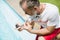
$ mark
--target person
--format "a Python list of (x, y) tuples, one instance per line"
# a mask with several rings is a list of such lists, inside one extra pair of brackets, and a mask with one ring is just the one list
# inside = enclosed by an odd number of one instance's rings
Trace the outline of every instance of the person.
[[(21, 0), (20, 3), (20, 5), (25, 12), (25, 15), (26, 13), (29, 17), (28, 21), (23, 25), (23, 27), (18, 28), (19, 31), (23, 30), (27, 30), (29, 32), (33, 34), (37, 34), (36, 39), (37, 40), (53, 40), (56, 36), (60, 34), (60, 26), (58, 26), (59, 24), (59, 12), (58, 8), (54, 5), (49, 3), (40, 3), (39, 0)], [(41, 28), (37, 30), (33, 30), (33, 26), (32, 26), (34, 23), (35, 22), (39, 24)], [(56, 39), (59, 40), (60, 40), (60, 38)], [(29, 22), (30, 19), (31, 22)], [(17, 25), (21, 26), (18, 24), (17, 24)], [(36, 25), (36, 27), (37, 27), (37, 26)]]

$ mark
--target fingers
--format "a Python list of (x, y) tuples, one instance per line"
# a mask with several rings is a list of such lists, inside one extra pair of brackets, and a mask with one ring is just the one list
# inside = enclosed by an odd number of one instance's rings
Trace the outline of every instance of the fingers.
[(20, 31), (24, 30), (23, 29), (23, 25), (17, 24), (15, 25), (17, 30)]
[(38, 22), (41, 22), (41, 19), (38, 19)]
[(24, 30), (24, 27), (20, 27), (16, 28), (18, 31), (20, 31)]
[(23, 28), (26, 30), (29, 29), (29, 23), (25, 23)]
[(21, 28), (18, 28), (18, 31), (22, 31), (23, 30), (22, 26)]
[(22, 31), (22, 29), (20, 28), (18, 28), (18, 31)]

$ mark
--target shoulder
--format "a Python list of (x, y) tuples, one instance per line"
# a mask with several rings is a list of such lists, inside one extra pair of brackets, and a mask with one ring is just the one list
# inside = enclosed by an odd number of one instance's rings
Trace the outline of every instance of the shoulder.
[(53, 4), (49, 3), (43, 3), (46, 4), (45, 14), (46, 13), (48, 17), (48, 19), (57, 19), (55, 18), (59, 17), (59, 10), (57, 6)]

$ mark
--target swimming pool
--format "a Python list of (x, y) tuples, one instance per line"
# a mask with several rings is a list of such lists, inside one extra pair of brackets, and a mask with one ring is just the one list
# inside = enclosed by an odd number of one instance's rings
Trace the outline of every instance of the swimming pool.
[(35, 40), (35, 35), (34, 34), (30, 34), (30, 33), (24, 30), (20, 32), (16, 30), (15, 26), (17, 22), (24, 23), (24, 19), (20, 16), (17, 14), (18, 13), (14, 11), (4, 0), (0, 0), (0, 40)]

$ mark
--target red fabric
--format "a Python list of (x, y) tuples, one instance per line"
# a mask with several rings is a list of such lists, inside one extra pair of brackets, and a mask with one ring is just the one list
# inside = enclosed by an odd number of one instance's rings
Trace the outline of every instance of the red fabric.
[[(54, 32), (51, 33), (51, 34), (43, 36), (45, 39), (46, 40), (51, 40), (55, 37), (56, 37), (57, 34), (60, 33), (60, 28), (56, 29), (55, 28)], [(37, 35), (36, 38), (36, 40), (38, 40), (39, 35)]]

